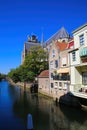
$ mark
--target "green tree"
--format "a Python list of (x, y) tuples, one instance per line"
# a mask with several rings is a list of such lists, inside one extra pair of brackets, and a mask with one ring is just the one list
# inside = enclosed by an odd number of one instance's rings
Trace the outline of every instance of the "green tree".
[(35, 46), (31, 47), (31, 48), (28, 54), (25, 59), (24, 64), (25, 68), (26, 66), (27, 71), (31, 71), (36, 75), (37, 75), (42, 71), (46, 69), (48, 69), (48, 54), (46, 50), (45, 50), (40, 46)]
[(18, 68), (15, 69), (11, 69), (11, 70), (8, 74), (8, 75), (15, 83), (19, 81), (20, 81), (19, 73), (20, 75), (19, 70)]
[(45, 50), (40, 46), (33, 46), (35, 47), (31, 47), (31, 48), (25, 59), (24, 63), (17, 68), (15, 69), (11, 69), (11, 70), (8, 74), (8, 75), (14, 82), (18, 82), (19, 81), (24, 82), (24, 83), (29, 81), (33, 81), (38, 74), (42, 71), (46, 69), (48, 69), (48, 54), (46, 50)]

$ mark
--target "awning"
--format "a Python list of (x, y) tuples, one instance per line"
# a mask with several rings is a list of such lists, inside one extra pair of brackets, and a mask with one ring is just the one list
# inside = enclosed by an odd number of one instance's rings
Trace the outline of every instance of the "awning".
[(87, 56), (87, 47), (85, 47), (81, 49), (80, 52), (80, 57), (85, 56)]
[(69, 68), (62, 68), (58, 70), (57, 69), (57, 73), (69, 73)]

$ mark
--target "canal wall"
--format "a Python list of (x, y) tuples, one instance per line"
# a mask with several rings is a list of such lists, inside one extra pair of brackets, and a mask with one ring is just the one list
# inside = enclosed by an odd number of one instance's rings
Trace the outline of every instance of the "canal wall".
[(52, 99), (53, 99), (53, 100), (57, 105), (58, 103), (62, 104), (73, 107), (81, 108), (81, 103), (80, 103), (78, 98), (74, 96), (71, 96), (71, 94), (69, 92), (65, 94), (59, 95), (61, 96), (57, 95), (59, 96), (56, 95), (56, 96), (52, 94), (50, 94), (44, 91), (40, 90), (38, 90), (39, 93), (48, 97)]
[[(64, 104), (70, 106), (77, 107), (81, 107), (82, 106), (78, 98), (74, 96), (71, 96), (71, 94), (69, 92), (65, 94), (59, 94), (61, 95), (57, 94), (58, 95), (54, 94), (51, 94), (45, 91), (38, 89), (38, 93), (50, 98), (51, 100), (52, 98), (54, 102)], [(10, 79), (7, 79), (11, 85), (18, 86), (25, 90), (25, 89), (26, 88), (26, 90), (29, 89), (30, 89), (32, 83), (27, 83), (26, 82), (26, 87), (25, 86), (25, 84), (23, 82), (19, 82), (15, 83), (11, 80), (13, 79), (8, 78)]]
[[(38, 93), (43, 95), (52, 99), (54, 99), (53, 96), (54, 95), (47, 93), (45, 90), (45, 92), (39, 89), (38, 92)], [(56, 100), (54, 100), (54, 101), (55, 101)]]
[(31, 83), (26, 83), (26, 86), (25, 83), (24, 82), (20, 82), (14, 83), (12, 79), (11, 78), (7, 78), (8, 82), (12, 85), (14, 86), (18, 86), (22, 88), (23, 89), (26, 87), (26, 89), (30, 89)]

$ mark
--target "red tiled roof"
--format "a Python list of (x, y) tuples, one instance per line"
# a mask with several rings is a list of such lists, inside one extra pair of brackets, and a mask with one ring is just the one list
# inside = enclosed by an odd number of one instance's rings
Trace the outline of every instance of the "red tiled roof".
[(59, 50), (62, 51), (66, 49), (67, 49), (67, 43), (65, 42), (58, 42), (58, 41), (55, 43)]
[(42, 71), (38, 77), (49, 77), (49, 70), (45, 70), (43, 71)]

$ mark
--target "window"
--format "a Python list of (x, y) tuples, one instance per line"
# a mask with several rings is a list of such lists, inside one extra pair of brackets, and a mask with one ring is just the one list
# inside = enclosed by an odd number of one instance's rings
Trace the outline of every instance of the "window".
[(53, 80), (53, 73), (51, 73), (51, 77)]
[(51, 61), (50, 64), (50, 69), (53, 69), (54, 67), (53, 61)]
[(55, 57), (55, 50), (52, 50), (52, 57)]
[(79, 36), (80, 44), (81, 46), (84, 45), (84, 34), (83, 34)]
[(58, 87), (58, 82), (55, 82), (55, 84), (54, 88), (57, 89)]
[(82, 82), (83, 84), (87, 84), (87, 72), (83, 72), (82, 75)]
[(63, 57), (62, 60), (62, 66), (66, 66), (66, 61), (67, 63), (66, 57)]
[(59, 67), (58, 66), (58, 60), (55, 60), (55, 68)]
[(62, 88), (62, 82), (59, 82), (59, 90), (63, 89)]
[(76, 52), (74, 52), (76, 51), (72, 52), (72, 61), (76, 61)]
[(62, 40), (62, 42), (67, 42), (64, 40)]
[(53, 88), (53, 83), (51, 83), (51, 88)]
[(66, 83), (64, 83), (63, 89), (66, 90), (67, 90), (67, 88), (68, 84)]

